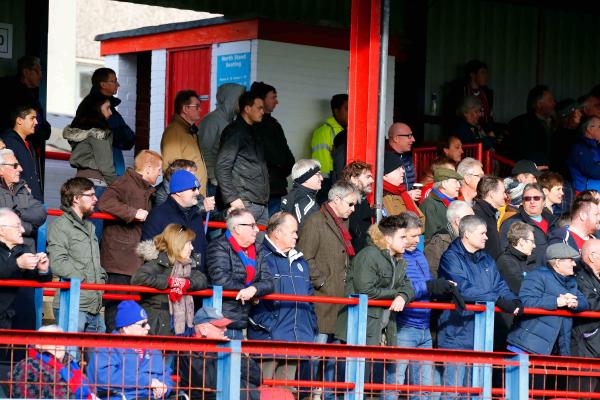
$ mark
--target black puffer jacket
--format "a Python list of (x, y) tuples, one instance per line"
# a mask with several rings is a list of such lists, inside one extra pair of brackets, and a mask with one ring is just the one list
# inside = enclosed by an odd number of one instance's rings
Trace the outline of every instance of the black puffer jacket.
[[(600, 320), (587, 318), (575, 318), (573, 324), (571, 343), (571, 351), (573, 356), (599, 358), (600, 356)], [(576, 270), (576, 277), (578, 288), (586, 298), (590, 311), (600, 311), (600, 281), (588, 265), (582, 263)]]
[[(207, 268), (210, 284), (215, 285), (222, 286), (224, 290), (229, 290), (238, 291), (245, 288), (246, 271), (241, 259), (230, 244), (226, 236), (224, 235), (211, 242), (208, 247), (207, 254)], [(228, 327), (234, 329), (243, 329), (247, 327), (248, 321), (248, 315), (251, 306), (248, 301), (243, 306), (240, 300), (230, 299), (223, 299), (222, 310), (225, 317), (233, 321)], [(263, 259), (262, 253), (257, 248), (256, 271), (254, 279), (249, 286), (254, 286), (257, 290), (255, 297), (260, 297), (274, 292), (274, 281), (267, 265)]]
[(238, 118), (225, 128), (222, 134), (216, 164), (215, 173), (223, 201), (226, 205), (237, 199), (241, 199), (254, 203), (266, 205), (269, 199), (269, 176), (265, 159), (263, 145), (252, 127), (246, 123), (242, 117)]

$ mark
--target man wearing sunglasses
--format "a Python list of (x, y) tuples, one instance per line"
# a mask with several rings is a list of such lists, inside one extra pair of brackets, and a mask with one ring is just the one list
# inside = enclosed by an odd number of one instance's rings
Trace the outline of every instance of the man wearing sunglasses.
[[(170, 378), (171, 370), (159, 350), (152, 350), (125, 348), (90, 348), (88, 352), (88, 359), (87, 374), (91, 383), (96, 385), (96, 391), (117, 392), (123, 395), (123, 398), (156, 399), (168, 398), (174, 384)], [(147, 312), (133, 300), (121, 301), (118, 306), (115, 321), (116, 330), (112, 333), (128, 336), (147, 336), (150, 329)]]
[(535, 243), (536, 247), (531, 256), (535, 258), (539, 265), (545, 264), (545, 253), (548, 246), (548, 238), (549, 234), (556, 226), (557, 218), (545, 208), (545, 197), (542, 187), (536, 183), (532, 183), (525, 186), (523, 192), (523, 204), (518, 208), (518, 213), (503, 222), (500, 228), (500, 245), (501, 249), (505, 249), (508, 244), (508, 231), (513, 222), (520, 221), (533, 226)]

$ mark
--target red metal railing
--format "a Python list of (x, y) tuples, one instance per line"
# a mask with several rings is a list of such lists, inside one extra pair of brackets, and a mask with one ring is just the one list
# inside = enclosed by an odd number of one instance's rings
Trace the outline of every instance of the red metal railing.
[[(423, 175), (433, 160), (438, 157), (437, 153), (438, 149), (436, 146), (425, 146), (421, 147), (416, 147), (412, 149), (413, 161), (415, 168), (415, 173), (418, 182), (422, 179)], [(482, 145), (480, 142), (475, 144), (465, 144), (462, 146), (464, 151), (464, 157), (471, 157), (476, 159), (483, 163), (484, 161), (484, 155)]]

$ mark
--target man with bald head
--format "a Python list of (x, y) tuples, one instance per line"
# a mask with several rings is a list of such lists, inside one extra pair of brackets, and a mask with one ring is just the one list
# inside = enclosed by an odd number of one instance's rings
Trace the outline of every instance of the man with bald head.
[[(583, 245), (581, 251), (581, 262), (575, 274), (578, 288), (585, 297), (588, 303), (590, 311), (600, 311), (600, 240), (596, 239), (589, 239)], [(600, 320), (588, 318), (576, 318), (573, 325), (571, 343), (571, 352), (573, 356), (596, 358), (600, 358)], [(574, 390), (597, 392), (600, 388), (600, 379), (596, 377), (580, 377), (579, 379), (575, 379), (570, 383), (570, 387)], [(576, 388), (571, 385), (578, 385)]]
[(403, 123), (398, 122), (391, 125), (388, 132), (387, 146), (389, 151), (395, 152), (401, 160), (405, 171), (404, 178), (406, 189), (414, 201), (418, 201), (421, 196), (421, 190), (412, 187), (416, 180), (416, 173), (411, 152), (415, 139), (411, 129), (409, 126)]

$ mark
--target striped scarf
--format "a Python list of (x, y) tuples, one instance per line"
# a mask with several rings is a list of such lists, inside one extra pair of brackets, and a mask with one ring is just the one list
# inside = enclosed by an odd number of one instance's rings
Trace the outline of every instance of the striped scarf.
[[(252, 282), (256, 273), (256, 248), (254, 244), (250, 245), (248, 248), (244, 249), (240, 246), (230, 232), (226, 230), (225, 234), (229, 242), (234, 250), (240, 258), (245, 267), (246, 275), (245, 285), (249, 286)], [(246, 254), (244, 250), (248, 251), (246, 256)]]

